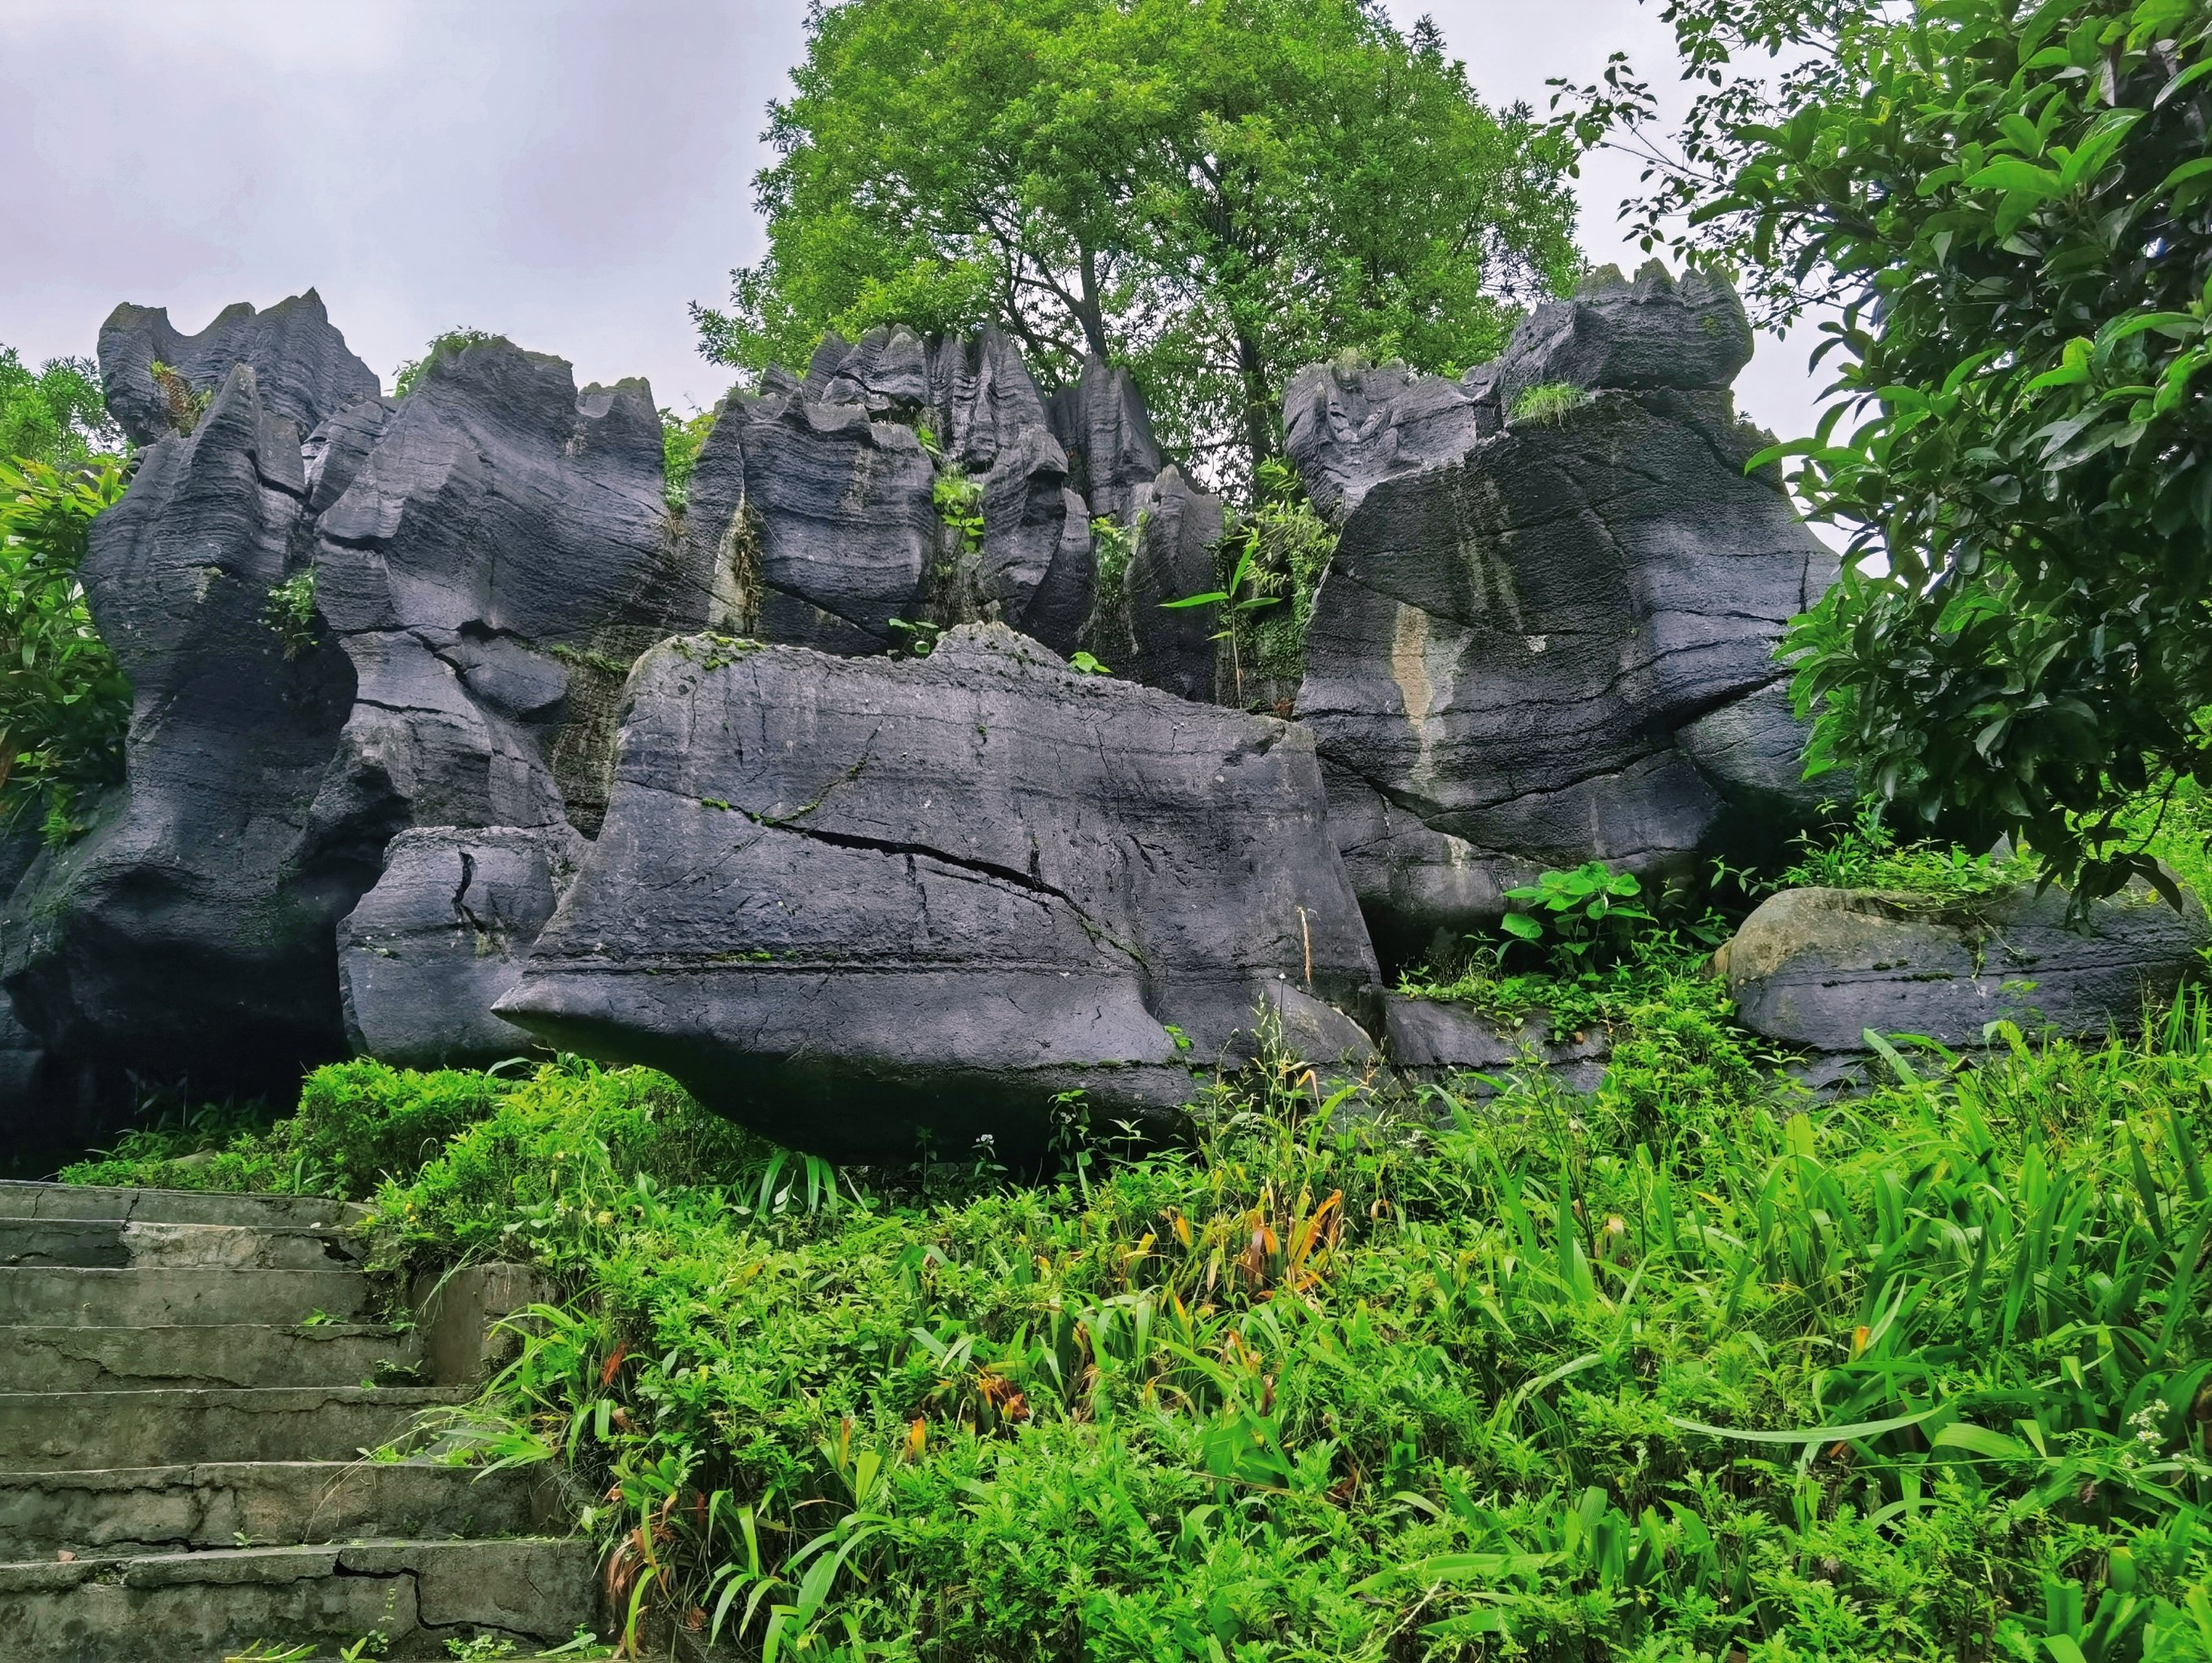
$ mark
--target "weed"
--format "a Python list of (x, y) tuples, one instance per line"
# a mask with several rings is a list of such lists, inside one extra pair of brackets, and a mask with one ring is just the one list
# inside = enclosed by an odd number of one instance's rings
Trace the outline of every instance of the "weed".
[(1569, 962), (1615, 958), (1641, 926), (1656, 923), (1653, 913), (1637, 903), (1644, 888), (1633, 873), (1612, 871), (1603, 861), (1593, 860), (1571, 872), (1545, 871), (1534, 883), (1506, 890), (1504, 899), (1522, 903), (1522, 910), (1507, 912), (1501, 920), (1501, 928), (1521, 943), (1548, 946), (1554, 956)]
[(312, 647), (315, 638), (317, 579), (315, 570), (308, 567), (270, 589), (262, 617), (281, 643), (284, 658), (290, 662)]
[(195, 391), (187, 379), (176, 367), (157, 359), (149, 363), (149, 373), (164, 402), (165, 414), (172, 430), (178, 435), (188, 435), (195, 431), (212, 399), (212, 390)]
[(1538, 384), (1523, 389), (1514, 401), (1509, 417), (1510, 423), (1539, 426), (1559, 426), (1570, 413), (1589, 403), (1589, 394), (1581, 387), (1568, 381)]

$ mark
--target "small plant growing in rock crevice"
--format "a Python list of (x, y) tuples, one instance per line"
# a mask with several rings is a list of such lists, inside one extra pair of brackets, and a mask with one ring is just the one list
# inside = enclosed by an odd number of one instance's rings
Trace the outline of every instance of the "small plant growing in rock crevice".
[(1508, 420), (1514, 425), (1559, 426), (1571, 412), (1590, 402), (1588, 391), (1568, 381), (1537, 384), (1523, 390), (1514, 401)]
[(270, 589), (262, 619), (277, 637), (287, 661), (295, 660), (314, 644), (316, 616), (316, 573), (309, 567)]
[(176, 434), (186, 436), (195, 430), (212, 398), (211, 391), (195, 391), (185, 376), (174, 367), (157, 359), (149, 364), (149, 373), (165, 404), (167, 418)]

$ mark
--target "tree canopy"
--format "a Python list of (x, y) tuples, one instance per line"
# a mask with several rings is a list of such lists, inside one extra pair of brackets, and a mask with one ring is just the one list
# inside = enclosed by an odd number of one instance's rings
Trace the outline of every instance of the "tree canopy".
[[(2203, 393), (2212, 295), (2212, 9), (2201, 0), (1959, 0), (1907, 7), (1798, 0), (1673, 0), (1668, 11), (1701, 95), (1674, 150), (1651, 139), (1652, 96), (1617, 60), (1605, 86), (1583, 90), (1581, 137), (1625, 130), (1652, 161), (1644, 232), (1743, 270), (1771, 321), (1828, 302), (1821, 351), (1841, 367), (1820, 432), (1779, 452), (1803, 458), (1796, 483), (1819, 514), (1851, 531), (1845, 580), (1791, 634), (1801, 702), (1818, 713), (1814, 764), (1846, 764), (1879, 797), (1964, 836), (2019, 835), (2093, 895), (2154, 871), (2131, 806), (2185, 778), (2212, 786), (2212, 413)], [(1778, 81), (1738, 72), (1746, 53), (1781, 54)]]
[(82, 464), (98, 453), (121, 448), (121, 435), (106, 413), (97, 367), (87, 359), (64, 357), (49, 360), (35, 371), (22, 363), (15, 349), (0, 346), (0, 458), (25, 458), (57, 465)]
[(1491, 111), (1425, 23), (1401, 34), (1376, 3), (1333, 0), (815, 0), (792, 97), (772, 106), (769, 137), (781, 157), (756, 179), (770, 243), (761, 262), (735, 272), (729, 310), (695, 307), (708, 356), (746, 367), (804, 363), (821, 336), (902, 320), (927, 331), (996, 321), (1014, 335), (1048, 385), (1070, 378), (1090, 353), (1131, 366), (1169, 443), (1216, 476), (1244, 476), (1276, 451), (1283, 380), (1298, 365), (1344, 349), (1452, 373), (1496, 353), (1525, 301), (1565, 288), (1579, 270), (1567, 176), (1577, 151), (1570, 136), (1516, 109)]

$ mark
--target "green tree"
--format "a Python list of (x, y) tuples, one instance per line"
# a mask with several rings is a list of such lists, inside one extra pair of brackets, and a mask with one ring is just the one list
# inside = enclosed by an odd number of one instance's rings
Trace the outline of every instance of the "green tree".
[[(1801, 704), (1818, 713), (1812, 766), (1849, 765), (1879, 797), (1962, 835), (2025, 837), (2059, 875), (2100, 894), (2153, 869), (2132, 804), (2185, 779), (2212, 783), (2212, 410), (2203, 394), (2212, 288), (2212, 9), (2201, 0), (1948, 0), (1902, 7), (1779, 0), (1673, 0), (1666, 10), (1701, 94), (1674, 149), (1653, 139), (1653, 99), (1618, 60), (1603, 87), (1581, 89), (1581, 138), (1613, 128), (1650, 156), (1654, 191), (1638, 208), (1644, 231), (1744, 270), (1770, 322), (1830, 304), (1820, 357), (1835, 354), (1841, 370), (1818, 434), (1776, 452), (1802, 458), (1796, 484), (1820, 516), (1850, 529), (1845, 579), (1790, 634)], [(1780, 54), (1778, 78), (1740, 73), (1747, 53)]]
[(0, 828), (12, 829), (27, 813), (42, 814), (48, 841), (62, 841), (79, 828), (72, 810), (83, 792), (120, 780), (131, 696), (131, 685), (94, 627), (77, 576), (93, 519), (122, 495), (126, 480), (112, 457), (65, 470), (38, 459), (0, 462)]
[(121, 434), (108, 416), (96, 367), (87, 359), (64, 357), (48, 360), (35, 372), (22, 363), (15, 349), (0, 347), (0, 458), (25, 458), (60, 466), (82, 465), (98, 454), (121, 449)]
[(926, 331), (1000, 322), (1048, 385), (1066, 379), (1094, 352), (1132, 367), (1170, 443), (1212, 474), (1245, 478), (1279, 448), (1278, 408), (1285, 375), (1300, 364), (1345, 349), (1451, 373), (1496, 353), (1525, 300), (1562, 289), (1579, 270), (1567, 178), (1577, 152), (1571, 138), (1516, 107), (1499, 115), (1485, 106), (1426, 23), (1402, 34), (1370, 0), (816, 0), (792, 97), (772, 106), (769, 137), (781, 157), (756, 181), (770, 245), (759, 264), (735, 271), (729, 311), (695, 307), (708, 356), (747, 367), (803, 363), (822, 334), (903, 320)]

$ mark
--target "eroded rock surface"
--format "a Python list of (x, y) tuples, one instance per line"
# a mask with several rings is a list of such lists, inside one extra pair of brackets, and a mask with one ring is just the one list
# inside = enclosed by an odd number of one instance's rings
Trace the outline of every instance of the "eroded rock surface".
[[(1502, 390), (1588, 375), (1619, 376), (1551, 421), (1510, 421), (1490, 435), (1465, 385), (1407, 381), (1394, 397), (1412, 414), (1399, 422), (1389, 400), (1352, 425), (1353, 440), (1310, 447), (1302, 459), (1310, 490), (1350, 504), (1335, 558), (1315, 601), (1297, 717), (1312, 726), (1329, 780), (1334, 826), (1387, 960), (1496, 920), (1502, 891), (1538, 868), (1600, 859), (1651, 877), (1686, 871), (1701, 853), (1772, 834), (1802, 810), (1793, 762), (1801, 745), (1771, 655), (1786, 624), (1833, 580), (1836, 560), (1800, 523), (1775, 477), (1742, 473), (1759, 440), (1735, 421), (1727, 393), (1706, 384), (1738, 367), (1740, 306), (1705, 279), (1677, 288), (1650, 271), (1632, 286), (1611, 277), (1527, 323), (1492, 374)], [(1404, 470), (1383, 453), (1394, 425), (1470, 436), (1454, 456)], [(1673, 383), (1662, 382), (1668, 331), (1680, 350)]]
[(2000, 1019), (2080, 1038), (2128, 1029), (2139, 1023), (2147, 1001), (2164, 1001), (2203, 968), (2202, 950), (2212, 941), (2202, 902), (2185, 891), (2186, 910), (2176, 912), (2141, 882), (2092, 907), (2078, 929), (2066, 919), (2071, 897), (2056, 887), (2038, 895), (2033, 883), (1973, 901), (1940, 904), (1925, 898), (1818, 888), (1786, 890), (1765, 901), (1715, 957), (1746, 1027), (1790, 1047), (1836, 1054), (1866, 1051), (1865, 1032), (1920, 1035), (1955, 1048), (1981, 1044), (1986, 1024)]
[[(16, 888), (4, 921), (4, 978), (19, 1016), (51, 1058), (130, 1069), (207, 1090), (293, 1090), (301, 1067), (347, 1054), (349, 1037), (337, 974), (337, 928), (384, 870), (386, 845), (408, 826), (517, 827), (561, 836), (596, 823), (612, 751), (613, 703), (634, 655), (651, 640), (709, 621), (715, 575), (691, 569), (662, 502), (659, 422), (643, 383), (577, 391), (566, 364), (494, 342), (440, 360), (406, 401), (385, 400), (307, 295), (258, 314), (235, 307), (179, 349), (159, 315), (124, 307), (101, 341), (127, 409), (132, 364), (174, 350), (180, 371), (236, 353), (190, 433), (150, 442), (128, 493), (94, 524), (83, 576), (93, 616), (135, 687), (125, 783), (91, 807), (87, 835), (40, 858)], [(392, 1053), (419, 1055), (471, 1018), (447, 1011)]]
[(338, 941), (341, 988), (348, 1035), (356, 1051), (400, 1065), (416, 1067), (483, 1067), (533, 1049), (533, 1037), (492, 1014), (492, 1006), (519, 980), (523, 959), (573, 877), (589, 845), (571, 826), (478, 828), (441, 827), (404, 830), (391, 841), (380, 878), (339, 926)]
[(1048, 652), (1000, 626), (957, 628), (925, 660), (849, 659), (697, 637), (656, 648), (636, 670), (606, 825), (500, 1015), (561, 1045), (664, 1067), (709, 1102), (789, 1141), (845, 1157), (908, 1154), (918, 1126), (951, 1149), (989, 1132), (1006, 1151), (1041, 1148), (1054, 1094), (1075, 1089), (1107, 1114), (1164, 1115), (1190, 1096), (1190, 1067), (1247, 1053), (1258, 1007), (1270, 1004), (1309, 1055), (1366, 1053), (1367, 1035), (1344, 1011), (1359, 1007), (1376, 970), (1354, 899), (1330, 839), (1318, 768), (1304, 731), (1069, 671)]
[[(101, 328), (97, 349), (108, 409), (134, 442), (145, 446), (191, 426), (196, 402), (211, 398), (237, 364), (253, 369), (264, 412), (307, 433), (343, 408), (380, 391), (377, 376), (347, 349), (342, 335), (331, 325), (319, 296), (313, 289), (260, 312), (244, 302), (228, 307), (198, 334), (185, 337), (172, 325), (166, 309), (119, 305)], [(157, 379), (155, 365), (164, 365), (172, 374)]]

